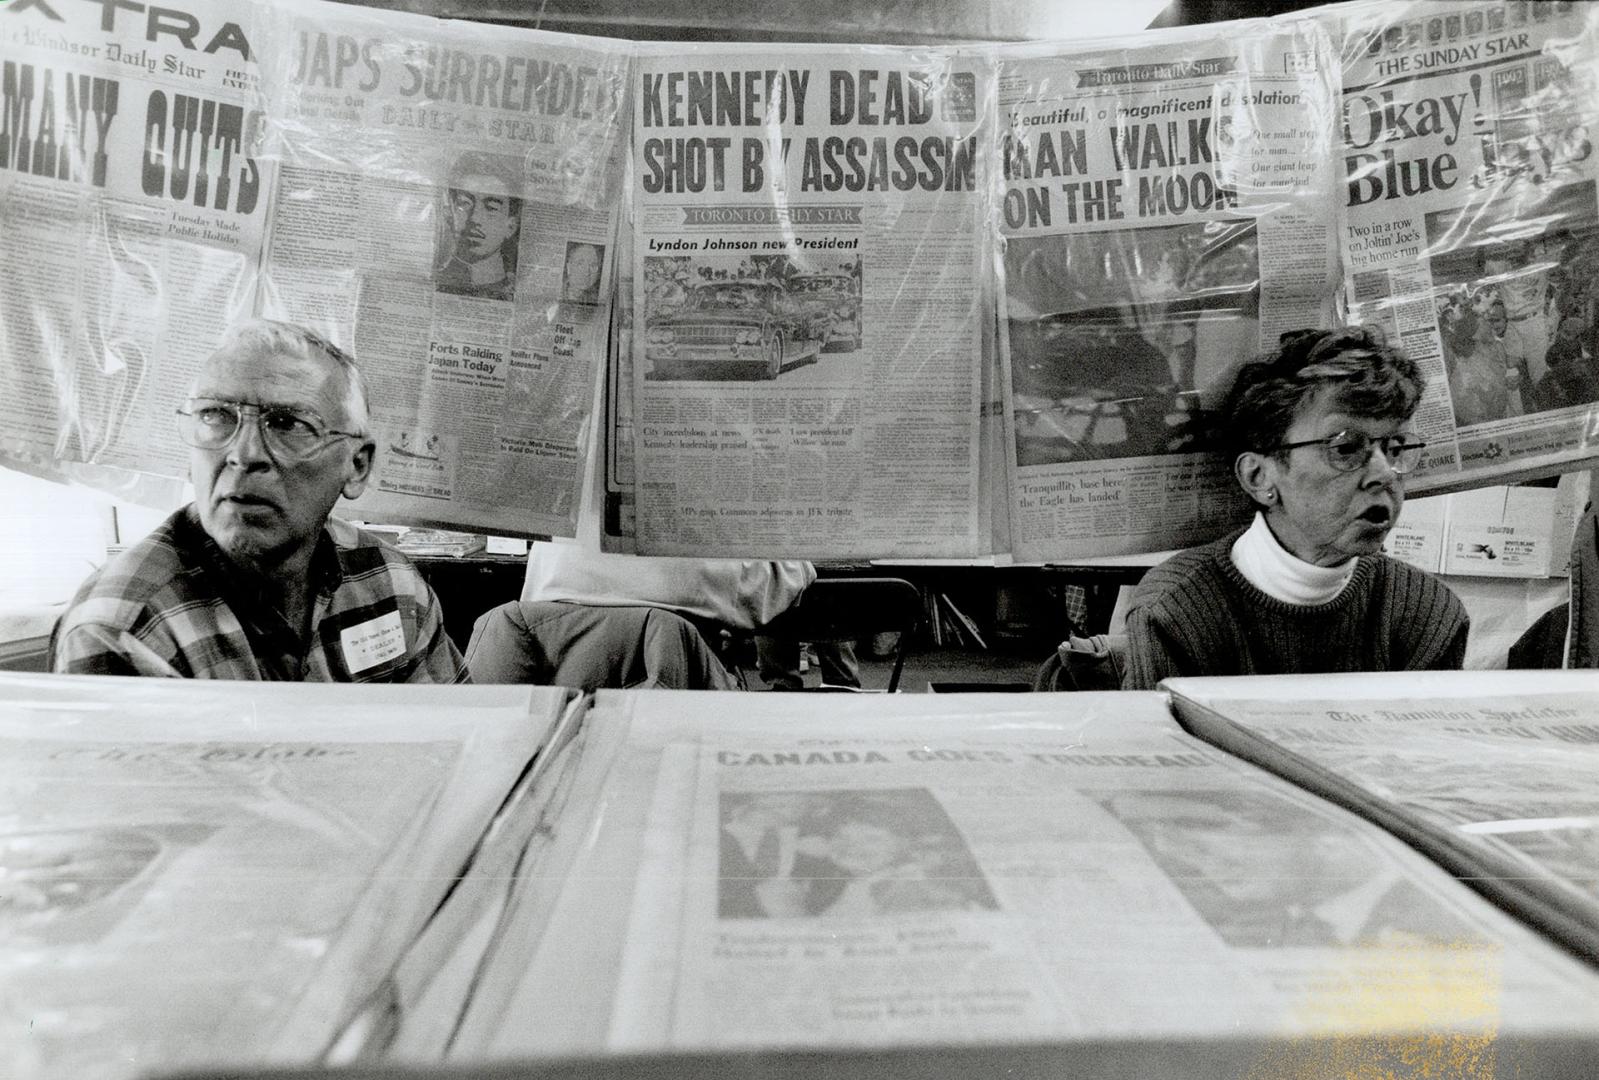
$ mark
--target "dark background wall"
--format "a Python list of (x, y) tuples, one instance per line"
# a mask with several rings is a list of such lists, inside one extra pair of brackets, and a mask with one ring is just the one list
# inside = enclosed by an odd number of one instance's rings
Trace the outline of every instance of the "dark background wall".
[[(790, 0), (378, 0), (367, 5), (439, 16), (537, 27), (546, 30), (648, 40), (846, 42), (899, 44), (1066, 39), (1081, 31), (1088, 14), (1119, 0), (807, 0), (803, 4)], [(1304, 0), (1172, 0), (1164, 7), (1121, 0), (1127, 13), (1153, 20), (1127, 30), (1273, 15), (1314, 5)]]

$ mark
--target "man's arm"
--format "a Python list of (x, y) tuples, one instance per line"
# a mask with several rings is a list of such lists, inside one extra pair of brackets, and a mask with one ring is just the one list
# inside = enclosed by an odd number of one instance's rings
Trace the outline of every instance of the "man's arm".
[(404, 681), (412, 683), (440, 683), (447, 684), (471, 682), (470, 674), (462, 656), (446, 633), (438, 600), (430, 587), (423, 583), (424, 595), (418, 597), (417, 616), (417, 631), (418, 649)]
[(127, 630), (116, 630), (93, 623), (78, 622), (68, 626), (58, 625), (52, 637), (50, 652), (50, 670), (56, 673), (166, 677), (176, 678), (183, 677), (170, 664)]

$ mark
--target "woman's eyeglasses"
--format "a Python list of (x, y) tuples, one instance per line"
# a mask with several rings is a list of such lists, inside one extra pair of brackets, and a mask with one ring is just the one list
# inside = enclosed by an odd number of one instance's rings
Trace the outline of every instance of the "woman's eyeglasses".
[(1266, 452), (1271, 453), (1318, 445), (1322, 447), (1324, 457), (1329, 466), (1338, 471), (1351, 472), (1365, 468), (1371, 458), (1374, 448), (1380, 448), (1391, 469), (1397, 474), (1405, 474), (1411, 471), (1420, 463), (1421, 451), (1428, 445), (1407, 434), (1395, 434), (1375, 438), (1358, 431), (1341, 431), (1323, 438), (1286, 443), (1270, 448)]
[(188, 403), (187, 408), (177, 410), (179, 433), (186, 443), (199, 449), (222, 450), (229, 446), (237, 436), (247, 414), (253, 414), (263, 443), (274, 456), (282, 460), (304, 460), (314, 456), (333, 440), (341, 438), (364, 438), (360, 434), (328, 428), (317, 414), (309, 410), (285, 405), (264, 405), (212, 399), (198, 399)]

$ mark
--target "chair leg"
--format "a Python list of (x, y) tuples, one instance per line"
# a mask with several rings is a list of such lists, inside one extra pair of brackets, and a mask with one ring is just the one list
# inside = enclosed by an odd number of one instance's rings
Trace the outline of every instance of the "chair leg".
[(891, 693), (896, 692), (899, 683), (907, 652), (907, 642), (908, 634), (902, 634), (900, 642), (896, 648), (894, 664), (886, 692)]

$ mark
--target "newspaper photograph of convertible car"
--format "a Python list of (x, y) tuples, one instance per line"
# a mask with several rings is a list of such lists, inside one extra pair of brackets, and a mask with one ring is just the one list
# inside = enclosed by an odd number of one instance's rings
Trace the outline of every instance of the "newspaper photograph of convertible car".
[(862, 346), (860, 257), (803, 262), (787, 254), (730, 256), (652, 256), (644, 258), (646, 379), (773, 380), (786, 371), (817, 363), (822, 353), (854, 352)]
[(1202, 448), (1205, 414), (1236, 365), (1258, 352), (1260, 280), (1254, 222), (1239, 219), (1144, 229), (1135, 234), (1095, 233), (1012, 238), (1006, 248), (1009, 337), (1018, 465), (1025, 466), (1179, 453)]

